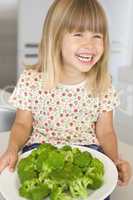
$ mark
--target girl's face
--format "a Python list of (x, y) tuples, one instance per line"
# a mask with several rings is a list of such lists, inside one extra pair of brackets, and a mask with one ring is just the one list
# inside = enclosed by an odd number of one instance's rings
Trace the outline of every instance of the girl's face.
[(83, 32), (76, 32), (68, 33), (64, 34), (62, 42), (62, 46), (61, 50), (62, 54), (62, 58), (64, 70), (74, 70), (74, 72), (78, 72), (84, 73), (82, 72), (87, 72), (98, 62), (102, 55), (104, 50), (103, 37), (103, 35), (99, 33), (94, 33), (87, 31)]

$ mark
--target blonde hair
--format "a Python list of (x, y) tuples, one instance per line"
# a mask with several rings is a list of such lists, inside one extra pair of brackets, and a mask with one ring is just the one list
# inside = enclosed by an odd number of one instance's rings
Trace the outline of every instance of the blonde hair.
[(101, 33), (103, 34), (104, 50), (103, 54), (98, 62), (91, 69), (87, 74), (89, 90), (91, 89), (92, 93), (95, 95), (101, 94), (109, 88), (111, 80), (109, 75), (107, 66), (108, 66), (109, 39), (108, 34), (108, 30), (105, 12), (97, 0), (55, 0), (49, 9), (44, 24), (43, 28), (42, 37), (39, 50), (39, 62), (32, 67), (44, 73), (45, 82), (47, 78), (47, 82), (50, 89), (56, 86), (60, 80), (61, 68), (62, 63), (61, 62), (61, 47), (63, 35), (67, 32), (78, 31), (82, 32), (88, 30), (92, 32)]

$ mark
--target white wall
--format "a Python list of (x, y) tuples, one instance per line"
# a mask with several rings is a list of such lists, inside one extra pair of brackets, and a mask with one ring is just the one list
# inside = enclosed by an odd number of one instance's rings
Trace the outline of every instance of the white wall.
[[(118, 0), (114, 2), (111, 0), (100, 0), (100, 1), (104, 7), (105, 8), (109, 23), (110, 40), (111, 44), (111, 57), (110, 64), (112, 72), (117, 72), (118, 68), (124, 66), (130, 66), (132, 62), (132, 58), (133, 42), (132, 37), (133, 25), (132, 20), (133, 14), (132, 9), (133, 11), (133, 1), (131, 0)], [(115, 74), (114, 74), (116, 78), (117, 78)]]
[(132, 38), (133, 32), (133, 24), (132, 20), (133, 16), (133, 1), (131, 0), (118, 0), (114, 2), (111, 0), (100, 0), (100, 1), (103, 5), (106, 11), (108, 17), (109, 23), (109, 27), (111, 47), (110, 65), (110, 70), (112, 74), (113, 78), (113, 82), (119, 91), (120, 95), (121, 104), (116, 114), (115, 120), (117, 132), (121, 140), (125, 141), (125, 142), (133, 145), (133, 134), (131, 133), (133, 129), (133, 77), (132, 79), (133, 73), (133, 36)]

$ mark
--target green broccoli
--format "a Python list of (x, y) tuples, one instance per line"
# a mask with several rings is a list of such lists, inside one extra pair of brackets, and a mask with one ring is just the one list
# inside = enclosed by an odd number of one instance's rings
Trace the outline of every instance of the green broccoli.
[(86, 176), (90, 177), (93, 181), (93, 183), (88, 185), (89, 188), (92, 189), (97, 189), (103, 185), (103, 180), (104, 170), (104, 166), (102, 162), (98, 159), (97, 158), (93, 158), (87, 171), (86, 172)]
[(86, 152), (79, 152), (78, 150), (78, 152), (74, 154), (74, 158), (73, 163), (81, 168), (85, 168), (89, 166), (92, 160), (92, 155), (88, 152), (84, 151)]
[(64, 165), (65, 160), (64, 155), (63, 155), (58, 151), (54, 151), (50, 153), (45, 163), (47, 163), (48, 166), (53, 169), (61, 169), (65, 166)]
[(38, 186), (34, 188), (31, 192), (32, 194), (31, 195), (31, 199), (34, 200), (41, 200), (47, 197), (49, 196), (47, 195), (49, 195), (51, 190), (49, 188), (47, 184), (39, 184)]
[(37, 178), (37, 172), (35, 171), (35, 167), (33, 163), (34, 163), (31, 156), (30, 156), (26, 158), (24, 158), (21, 160), (20, 161), (18, 164), (17, 169), (18, 169), (18, 173), (20, 180), (21, 184), (22, 183), (27, 180), (31, 180), (33, 178)]
[(37, 165), (40, 166), (41, 172), (41, 176), (38, 176), (42, 179), (41, 177), (46, 178), (44, 177), (48, 177), (49, 174), (52, 170), (57, 169), (62, 169), (64, 165), (65, 160), (63, 155), (61, 154), (59, 153), (61, 152), (56, 151), (52, 151), (49, 155), (46, 160), (42, 161), (44, 160), (41, 161), (41, 157), (40, 160), (41, 162), (39, 163), (42, 163)]
[(99, 174), (104, 175), (104, 166), (102, 162), (103, 161), (98, 160), (100, 159), (94, 158), (93, 159), (90, 164), (90, 167), (95, 167), (95, 173), (99, 173), (97, 174), (101, 175)]
[(69, 146), (65, 146), (64, 148), (59, 149), (59, 152), (64, 156), (65, 162), (71, 162), (72, 164), (73, 160), (73, 157), (72, 148), (69, 148)]
[(78, 197), (82, 198), (86, 198), (88, 196), (88, 192), (86, 188), (84, 186), (82, 180), (82, 178), (76, 178), (78, 179), (74, 179), (73, 181), (70, 181), (69, 185), (70, 191), (72, 195), (72, 197), (76, 198), (80, 198)]
[(53, 189), (57, 184), (57, 182), (56, 181), (49, 178), (45, 178), (43, 181), (43, 184), (47, 184), (48, 188), (52, 191)]
[(31, 180), (25, 181), (23, 185), (21, 186), (19, 190), (19, 194), (23, 197), (33, 200), (41, 200), (49, 195), (50, 191), (50, 190), (47, 185), (48, 184), (42, 184), (37, 180), (39, 179), (33, 179)]
[(104, 174), (104, 166), (102, 162), (98, 159), (96, 158), (94, 158), (92, 159), (87, 171), (86, 170), (86, 175), (92, 176), (92, 177), (96, 175), (94, 174), (97, 174), (101, 176), (105, 175)]
[(66, 163), (64, 166), (64, 167), (63, 171), (65, 175), (67, 180), (69, 181), (74, 179), (75, 178), (80, 177), (84, 176), (83, 175), (81, 168), (80, 168), (77, 166), (70, 163)]
[(70, 195), (70, 194), (63, 192), (61, 187), (59, 187), (55, 186), (52, 191), (50, 197), (51, 200), (73, 200), (73, 199)]
[(73, 155), (74, 155), (81, 152), (79, 148), (75, 147), (71, 149), (73, 150), (72, 151)]
[(49, 174), (52, 170), (57, 169), (62, 169), (64, 165), (65, 160), (64, 155), (63, 155), (58, 151), (55, 149), (55, 151), (51, 151), (51, 152), (48, 156), (44, 156), (42, 152), (41, 153), (39, 156), (38, 161), (39, 162), (35, 165), (38, 167), (36, 167), (38, 171), (40, 171), (39, 175), (39, 179), (42, 180), (47, 177), (48, 177)]
[(31, 180), (25, 181), (23, 185), (19, 188), (19, 192), (20, 196), (33, 200), (41, 200), (49, 195), (50, 191), (50, 190), (47, 185), (48, 184), (43, 184), (39, 183), (37, 179), (33, 179)]
[(61, 187), (63, 191), (67, 191), (68, 189), (68, 181), (70, 178), (70, 176), (65, 173), (64, 169), (60, 170), (53, 170), (49, 175), (50, 181), (51, 179), (54, 184), (54, 186), (56, 186)]
[(36, 165), (36, 169), (37, 171), (41, 171), (42, 169), (43, 164), (44, 164), (47, 159), (48, 155), (47, 157), (47, 154), (46, 154), (42, 152), (41, 152), (38, 157)]
[(96, 189), (100, 188), (103, 184), (104, 180), (103, 182), (103, 177), (97, 174), (92, 178), (92, 180), (93, 182), (88, 184), (88, 188), (91, 189), (95, 190)]
[(98, 158), (93, 158), (91, 154), (86, 151), (82, 152), (79, 148), (75, 148), (68, 145), (58, 148), (48, 143), (41, 145), (35, 150), (33, 150), (31, 154), (27, 157), (19, 161), (17, 168), (21, 184), (19, 191), (19, 195), (30, 200), (44, 200), (48, 195), (51, 200), (73, 200), (79, 198), (86, 198), (90, 189), (94, 190), (98, 188), (103, 184), (104, 166), (102, 162)]
[(41, 144), (36, 151), (37, 151), (37, 153), (39, 156), (42, 152), (43, 153), (47, 155), (53, 151), (54, 151), (58, 148), (53, 145), (49, 143), (43, 143), (45, 144)]
[(72, 147), (68, 145), (65, 145), (59, 149), (62, 151), (68, 152), (66, 151), (72, 151)]
[(87, 190), (88, 186), (89, 186), (93, 184), (93, 182), (92, 178), (85, 176), (82, 177), (82, 183), (83, 185)]

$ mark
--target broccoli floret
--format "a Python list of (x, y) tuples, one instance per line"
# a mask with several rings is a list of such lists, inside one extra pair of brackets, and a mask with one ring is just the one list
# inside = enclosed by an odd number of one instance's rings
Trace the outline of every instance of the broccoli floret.
[(30, 199), (35, 200), (43, 200), (45, 198), (49, 196), (47, 195), (49, 195), (51, 190), (49, 188), (47, 184), (39, 184), (38, 186), (34, 188), (31, 192), (31, 196), (32, 198)]
[(100, 188), (103, 184), (103, 177), (97, 174), (92, 178), (93, 182), (94, 183), (89, 183), (88, 185), (88, 189), (89, 188), (94, 190)]
[(43, 184), (38, 181), (38, 179), (33, 179), (29, 181), (25, 181), (22, 186), (21, 186), (19, 190), (19, 194), (23, 197), (33, 200), (42, 200), (49, 195), (50, 191), (50, 190), (47, 185), (48, 184)]
[[(64, 155), (63, 156), (60, 152), (56, 151), (52, 151), (49, 155), (46, 160), (43, 160), (43, 155), (40, 159), (41, 163), (40, 161), (41, 164), (38, 163), (37, 168), (38, 169), (40, 168), (41, 169), (41, 173), (39, 175), (39, 179), (42, 180), (47, 177), (48, 177), (49, 173), (53, 172), (51, 171), (57, 169), (59, 170), (63, 168), (65, 160)], [(41, 160), (42, 157), (42, 162)]]
[(86, 152), (78, 152), (74, 154), (74, 159), (73, 163), (81, 168), (85, 168), (89, 166), (91, 162), (92, 158), (91, 154), (90, 153), (85, 151)]
[(86, 170), (86, 175), (92, 175), (92, 176), (96, 174), (100, 174), (98, 175), (103, 176), (104, 174), (104, 166), (102, 162), (98, 159), (97, 158), (93, 158), (91, 161), (91, 162), (87, 171)]
[(69, 182), (69, 185), (70, 191), (72, 195), (72, 197), (76, 198), (81, 197), (82, 198), (86, 198), (88, 196), (88, 192), (86, 188), (84, 186), (82, 180), (82, 178), (79, 178), (75, 179), (73, 181)]
[(41, 152), (38, 157), (36, 165), (36, 170), (40, 172), (41, 171), (42, 171), (43, 164), (44, 164), (47, 159), (48, 155), (46, 153), (42, 152)]
[(37, 152), (37, 153), (39, 156), (42, 152), (48, 155), (51, 151), (54, 151), (58, 148), (53, 145), (49, 143), (45, 143), (43, 144), (42, 144), (38, 147)]
[(62, 193), (62, 195), (61, 193), (58, 200), (73, 200), (73, 199), (70, 195), (66, 193)]
[(68, 162), (72, 163), (73, 161), (73, 156), (72, 151), (69, 151), (65, 152), (65, 161)]
[(68, 145), (65, 145), (61, 148), (59, 149), (62, 151), (72, 151), (72, 147)]
[(72, 151), (73, 155), (80, 153), (81, 153), (80, 149), (76, 147), (72, 148)]
[(71, 200), (74, 199), (70, 196), (71, 195), (62, 191), (62, 187), (59, 187), (55, 186), (52, 191), (51, 194), (50, 199), (53, 200)]
[(65, 146), (64, 148), (59, 149), (60, 153), (64, 156), (65, 162), (71, 162), (72, 164), (73, 160), (73, 156), (72, 149), (71, 146), (69, 149), (69, 146)]
[(65, 161), (64, 154), (63, 156), (60, 152), (56, 151), (54, 151), (50, 153), (45, 163), (46, 163), (49, 168), (56, 169), (62, 169), (64, 167), (64, 163)]
[(49, 175), (50, 181), (51, 179), (53, 183), (54, 181), (54, 185), (55, 185), (62, 188), (63, 191), (67, 191), (68, 189), (68, 175), (67, 177), (64, 171), (64, 169), (60, 170), (53, 170)]
[(77, 167), (79, 166), (74, 165), (71, 163), (67, 163), (64, 165), (64, 169), (63, 170), (65, 175), (67, 179), (68, 180), (72, 180), (78, 177), (82, 177), (83, 175), (81, 168)]
[(58, 148), (52, 145), (53, 144), (46, 143), (41, 145), (40, 145), (36, 151), (35, 149), (35, 155), (37, 158), (37, 162), (35, 163), (36, 167), (37, 170), (40, 171), (42, 170), (43, 163), (48, 159), (49, 155), (51, 155), (51, 153), (56, 151), (57, 149)]
[(19, 189), (19, 194), (23, 197), (30, 199), (31, 199), (31, 192), (36, 186), (37, 184), (38, 186), (38, 180), (36, 179), (31, 179), (33, 180), (29, 180), (25, 181)]
[(72, 181), (77, 179), (78, 177), (82, 177), (83, 173), (82, 175), (81, 169), (77, 166), (70, 164), (68, 165), (67, 163), (62, 170), (53, 170), (49, 175), (50, 180), (52, 180), (56, 186), (61, 187), (63, 192), (68, 191), (69, 187), (69, 185)]
[(82, 178), (82, 183), (83, 185), (87, 190), (88, 186), (89, 186), (93, 184), (93, 182), (92, 178), (84, 176)]
[(87, 171), (86, 172), (86, 176), (90, 177), (93, 181), (93, 183), (88, 185), (89, 188), (92, 189), (97, 189), (103, 185), (103, 180), (104, 170), (104, 166), (102, 162), (98, 159), (97, 158), (93, 158)]
[(60, 196), (62, 192), (62, 188), (60, 187), (55, 186), (52, 191), (50, 197), (51, 200), (58, 200), (58, 199)]
[(20, 161), (17, 167), (18, 171), (19, 179), (20, 177), (20, 182), (22, 183), (27, 180), (31, 180), (32, 178), (36, 178), (37, 176), (37, 171), (36, 173), (34, 163), (33, 161), (31, 155), (30, 157), (24, 158), (21, 160)]
[(43, 184), (47, 184), (49, 189), (52, 191), (56, 184), (56, 181), (49, 178), (45, 178), (43, 181)]

